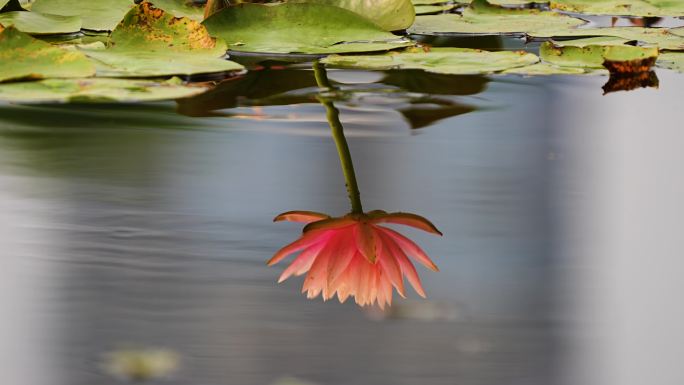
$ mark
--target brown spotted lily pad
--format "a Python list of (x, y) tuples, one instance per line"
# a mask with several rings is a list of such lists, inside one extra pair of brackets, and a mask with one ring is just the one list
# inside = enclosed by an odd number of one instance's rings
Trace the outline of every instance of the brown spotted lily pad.
[(98, 68), (98, 76), (115, 77), (152, 77), (178, 75), (187, 75), (239, 71), (244, 69), (240, 64), (220, 58), (227, 52), (225, 42), (210, 36), (205, 27), (196, 21), (184, 17), (178, 18), (148, 3), (144, 2), (132, 9), (112, 33), (107, 48), (87, 48), (82, 50), (87, 56), (96, 61)]
[(659, 51), (657, 47), (645, 47), (630, 45), (625, 40), (609, 38), (591, 38), (559, 42), (549, 41), (542, 44), (540, 48), (540, 56), (546, 62), (563, 67), (594, 68), (607, 68), (611, 73), (620, 74), (627, 74), (648, 72), (655, 63), (658, 57)]

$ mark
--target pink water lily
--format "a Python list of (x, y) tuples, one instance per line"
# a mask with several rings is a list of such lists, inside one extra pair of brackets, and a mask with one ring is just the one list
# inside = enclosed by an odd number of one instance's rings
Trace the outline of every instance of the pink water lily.
[(338, 218), (333, 218), (324, 214), (306, 211), (292, 211), (278, 215), (273, 221), (290, 221), (307, 223), (300, 238), (279, 250), (267, 263), (270, 267), (290, 255), (299, 252), (299, 254), (280, 276), (279, 283), (294, 275), (299, 276), (308, 272), (302, 290), (311, 300), (321, 294), (324, 300), (332, 299), (336, 294), (340, 302), (344, 302), (350, 296), (354, 297), (357, 304), (363, 306), (377, 303), (381, 308), (392, 303), (393, 286), (401, 296), (405, 298), (404, 276), (422, 298), (426, 296), (416, 269), (409, 258), (413, 259), (434, 271), (438, 271), (437, 267), (422, 249), (412, 241), (399, 233), (379, 224), (386, 223), (406, 225), (435, 234), (443, 235), (430, 221), (418, 215), (406, 213), (388, 213), (379, 210), (366, 213), (354, 213)]

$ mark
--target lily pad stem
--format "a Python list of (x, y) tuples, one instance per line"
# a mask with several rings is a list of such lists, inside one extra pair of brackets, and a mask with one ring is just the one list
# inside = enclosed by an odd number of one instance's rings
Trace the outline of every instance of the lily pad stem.
[[(335, 142), (342, 169), (345, 177), (346, 186), (352, 209), (351, 213), (358, 214), (362, 214), (363, 210), (358, 186), (351, 156), (348, 144), (344, 135), (343, 128), (339, 118), (339, 112), (332, 102), (321, 92), (317, 97), (320, 103), (325, 107), (327, 119)], [(330, 83), (324, 66), (316, 60), (313, 65), (314, 73), (317, 84), (321, 91), (334, 89)]]

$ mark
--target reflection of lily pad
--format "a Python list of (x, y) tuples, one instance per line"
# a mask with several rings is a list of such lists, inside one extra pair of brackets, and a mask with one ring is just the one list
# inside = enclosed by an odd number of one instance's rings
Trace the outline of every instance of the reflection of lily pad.
[(381, 51), (412, 45), (412, 43), (399, 39), (394, 35), (381, 29), (373, 23), (350, 11), (336, 7), (318, 4), (297, 4), (287, 3), (274, 5), (244, 4), (224, 9), (203, 21), (210, 33), (224, 38), (228, 42), (230, 50), (266, 53), (295, 53), (318, 54)]
[(37, 12), (19, 11), (0, 13), (0, 23), (6, 26), (13, 25), (19, 30), (23, 32), (36, 35), (45, 34), (61, 34), (74, 33), (80, 31), (81, 27), (81, 21), (80, 17), (74, 16), (67, 16), (43, 14)]
[(629, 91), (641, 88), (658, 88), (659, 84), (659, 80), (654, 71), (647, 71), (645, 72), (635, 73), (628, 76), (620, 74), (611, 74), (609, 80), (602, 88), (605, 94), (621, 91)]
[(478, 109), (473, 106), (445, 100), (435, 99), (428, 100), (419, 100), (411, 104), (410, 107), (400, 109), (399, 111), (404, 117), (413, 129), (425, 128), (439, 121), (453, 117), (469, 113)]
[(533, 31), (550, 31), (563, 30), (585, 24), (583, 20), (554, 12), (542, 11), (535, 9), (515, 9), (505, 8), (489, 4), (484, 0), (475, 0), (461, 15), (453, 14), (434, 15), (417, 17), (416, 21), (409, 31), (416, 34), (454, 33), (467, 34), (486, 34), (523, 33)]
[(545, 61), (559, 66), (585, 68), (600, 68), (607, 67), (613, 72), (646, 72), (654, 64), (659, 52), (657, 47), (641, 47), (623, 44), (619, 41), (611, 41), (604, 38), (596, 39), (581, 39), (577, 41), (553, 42), (544, 42), (540, 48), (540, 56)]
[(413, 24), (415, 17), (414, 7), (410, 0), (368, 0), (364, 1), (354, 0), (291, 0), (288, 2), (311, 3), (335, 6), (349, 10), (363, 16), (387, 31), (393, 31), (406, 29)]
[[(209, 116), (219, 114), (215, 111), (242, 106), (266, 106), (316, 103), (317, 85), (313, 73), (309, 71), (287, 69), (283, 70), (267, 70), (251, 71), (244, 76), (225, 80), (207, 92), (192, 98), (185, 99), (179, 103), (179, 112), (185, 115), (194, 116)], [(303, 89), (313, 89), (314, 91), (306, 93)]]
[(551, 0), (550, 4), (551, 8), (572, 12), (597, 15), (614, 15), (637, 16), (684, 16), (684, 2), (676, 0)]
[(660, 67), (670, 69), (684, 73), (684, 52), (663, 52), (659, 57), (656, 64)]
[(634, 40), (650, 44), (658, 45), (659, 49), (672, 50), (684, 50), (684, 36), (678, 35), (671, 30), (660, 28), (626, 27), (613, 27), (609, 28), (594, 28), (572, 29), (555, 31), (533, 32), (528, 34), (533, 37), (574, 37), (607, 36), (618, 37), (629, 40)]
[(189, 97), (205, 91), (205, 88), (182, 85), (176, 80), (161, 82), (138, 80), (89, 78), (91, 79), (49, 79), (33, 82), (25, 82), (0, 85), (0, 100), (18, 103), (102, 103), (156, 101)]
[(388, 71), (386, 75), (382, 80), (382, 83), (398, 87), (406, 92), (436, 95), (474, 95), (484, 91), (489, 80), (487, 77), (476, 75), (453, 75), (432, 73), (419, 70), (403, 70), (399, 71)]
[(88, 56), (98, 61), (98, 75), (110, 77), (147, 77), (221, 72), (241, 70), (243, 66), (217, 57), (225, 55), (226, 47), (224, 42), (211, 37), (204, 26), (187, 18), (176, 18), (160, 9), (154, 7), (149, 3), (142, 3), (130, 11), (112, 33), (110, 41), (111, 49), (82, 49)]
[(93, 65), (82, 53), (64, 50), (39, 40), (19, 31), (13, 27), (9, 27), (0, 32), (0, 82), (21, 79), (35, 79), (51, 77), (85, 77), (93, 75), (96, 71)]
[(336, 67), (380, 70), (399, 69), (417, 69), (429, 72), (445, 74), (483, 74), (499, 72), (508, 69), (530, 65), (539, 61), (538, 57), (532, 53), (507, 51), (493, 52), (462, 48), (434, 48), (430, 51), (412, 50), (406, 52), (377, 55), (340, 56), (336, 55), (330, 56), (322, 60), (326, 64)]
[(48, 14), (70, 16), (79, 16), (82, 18), (83, 28), (98, 31), (109, 31), (113, 29), (134, 4), (132, 0), (37, 0), (30, 8), (34, 11)]

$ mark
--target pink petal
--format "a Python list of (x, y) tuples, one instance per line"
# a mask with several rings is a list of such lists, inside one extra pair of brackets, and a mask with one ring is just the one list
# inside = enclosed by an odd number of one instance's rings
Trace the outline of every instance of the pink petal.
[(402, 272), (405, 276), (414, 289), (421, 297), (425, 298), (426, 295), (417, 272), (415, 268), (404, 252), (399, 247), (395, 247), (393, 251), (397, 251), (393, 254), (397, 261), (400, 267)]
[(377, 241), (377, 236), (374, 230), (370, 225), (363, 223), (359, 223), (354, 228), (354, 235), (359, 252), (371, 263), (375, 263), (377, 259), (377, 249), (376, 245)]
[(352, 260), (356, 251), (356, 246), (354, 242), (352, 231), (342, 231), (338, 248), (336, 253), (331, 260), (328, 266), (328, 283), (333, 284), (347, 268)]
[(325, 241), (331, 232), (325, 231), (319, 231), (315, 232), (311, 232), (303, 235), (302, 237), (280, 249), (267, 263), (268, 266), (271, 266), (277, 263), (289, 255), (320, 241)]
[(299, 222), (308, 223), (322, 220), (331, 218), (328, 215), (321, 213), (309, 211), (291, 211), (280, 214), (274, 218), (274, 222), (284, 221)]
[(439, 271), (439, 269), (434, 263), (420, 247), (412, 241), (399, 233), (393, 230), (383, 227), (379, 228), (396, 241), (399, 246), (409, 255), (422, 264), (428, 268), (434, 271)]
[(306, 249), (299, 255), (295, 259), (283, 272), (278, 279), (278, 283), (281, 283), (293, 275), (300, 275), (309, 270), (316, 256), (321, 250), (325, 246), (325, 242), (320, 242), (313, 245)]
[(363, 259), (359, 264), (359, 286), (358, 291), (356, 294), (357, 303), (358, 303), (362, 306), (369, 304), (372, 282), (371, 283), (372, 274), (371, 263)]
[(377, 231), (384, 242), (384, 252), (380, 255), (379, 262), (384, 272), (387, 279), (396, 287), (399, 294), (405, 298), (405, 290), (401, 270), (399, 264), (394, 256), (397, 252), (398, 247), (394, 241), (381, 231)]
[(316, 257), (306, 277), (302, 291), (308, 291), (310, 294), (313, 291), (317, 292), (324, 291), (324, 297), (327, 293), (327, 267), (330, 259), (336, 248), (337, 244), (337, 239), (333, 238), (326, 243), (326, 244)]
[(419, 229), (430, 233), (437, 234), (441, 236), (442, 234), (430, 221), (423, 217), (415, 214), (398, 212), (383, 215), (381, 214), (373, 216), (373, 218), (369, 221), (374, 224), (383, 223), (389, 223), (405, 225)]

